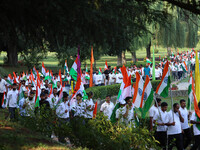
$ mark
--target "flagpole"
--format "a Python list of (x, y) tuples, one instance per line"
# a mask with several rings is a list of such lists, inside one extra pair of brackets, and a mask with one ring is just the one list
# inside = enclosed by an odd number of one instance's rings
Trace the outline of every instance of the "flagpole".
[(173, 123), (174, 121), (174, 114), (173, 103), (172, 92), (171, 87), (172, 89), (171, 83), (170, 81), (170, 90), (171, 102), (172, 113), (173, 119)]
[(158, 104), (157, 102), (155, 92), (153, 98), (155, 102), (158, 109), (159, 115), (161, 119), (162, 122), (164, 123), (162, 119), (161, 115)]

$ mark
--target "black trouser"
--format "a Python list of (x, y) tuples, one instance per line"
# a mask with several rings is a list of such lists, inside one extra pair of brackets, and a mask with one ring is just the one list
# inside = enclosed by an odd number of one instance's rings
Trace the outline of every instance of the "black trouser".
[(4, 93), (0, 93), (0, 108), (2, 108), (2, 107), (1, 103), (2, 105), (2, 101)]
[(11, 120), (16, 119), (16, 114), (15, 116), (16, 111), (16, 107), (9, 107), (9, 111), (10, 117)]
[(165, 131), (156, 131), (155, 134), (155, 139), (160, 142), (159, 144), (160, 148), (161, 146), (163, 150), (167, 149), (166, 148), (167, 140), (167, 132)]
[[(168, 135), (168, 150), (172, 150), (172, 149), (176, 144), (177, 150), (183, 150), (183, 138), (182, 134), (175, 134), (173, 135)], [(175, 138), (175, 142), (174, 140)]]
[(184, 145), (184, 149), (186, 149), (190, 143), (192, 138), (191, 132), (190, 128), (185, 129), (183, 130), (184, 132), (183, 137)]
[(194, 140), (195, 142), (191, 149), (191, 150), (195, 150), (200, 149), (200, 135), (196, 135), (195, 137), (194, 135)]

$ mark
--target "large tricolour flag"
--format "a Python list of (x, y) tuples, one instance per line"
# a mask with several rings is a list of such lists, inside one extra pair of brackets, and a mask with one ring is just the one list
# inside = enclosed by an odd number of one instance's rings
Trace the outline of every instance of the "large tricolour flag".
[(69, 73), (76, 82), (77, 80), (77, 67), (78, 59), (78, 55), (77, 57), (71, 68)]
[(148, 75), (147, 74), (146, 79), (144, 85), (142, 96), (141, 101), (140, 107), (142, 110), (142, 118), (145, 118), (146, 114), (149, 110), (151, 106), (153, 99), (153, 93), (154, 93), (150, 80)]
[(133, 100), (134, 106), (138, 108), (140, 107), (142, 100), (141, 102), (142, 94), (143, 90), (144, 82), (141, 75), (137, 72), (136, 73), (136, 83), (134, 91)]
[(161, 81), (158, 86), (156, 90), (156, 94), (157, 94), (165, 98), (166, 97), (168, 96), (168, 90), (170, 86), (170, 74), (169, 63), (167, 60), (167, 63), (166, 63), (164, 68), (162, 77)]
[(123, 78), (123, 82), (121, 84), (117, 99), (118, 99), (119, 102), (123, 100), (124, 98), (124, 96), (122, 94), (128, 79), (128, 75), (126, 69), (126, 68), (123, 64), (123, 67), (121, 69)]

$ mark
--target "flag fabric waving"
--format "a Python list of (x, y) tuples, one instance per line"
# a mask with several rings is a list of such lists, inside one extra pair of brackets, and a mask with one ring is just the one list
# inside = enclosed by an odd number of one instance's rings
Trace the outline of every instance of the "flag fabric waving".
[(136, 73), (136, 83), (134, 91), (133, 100), (134, 106), (138, 108), (139, 108), (141, 104), (142, 92), (144, 84), (144, 82), (141, 75), (137, 72)]
[(169, 67), (169, 63), (168, 60), (164, 67), (163, 73), (161, 81), (158, 86), (156, 90), (156, 94), (158, 94), (163, 97), (164, 97), (164, 98), (168, 96), (168, 90), (170, 86), (170, 72)]
[(71, 68), (69, 73), (74, 80), (77, 81), (77, 67), (78, 59), (78, 55), (77, 57)]
[(65, 76), (68, 72), (69, 73), (68, 67), (67, 64), (67, 60), (65, 60), (64, 70), (64, 74)]
[(107, 61), (106, 59), (105, 64), (104, 70), (107, 70), (108, 68)]
[(46, 69), (44, 65), (44, 62), (42, 62), (42, 72), (43, 76), (46, 76)]
[(198, 103), (199, 101), (200, 95), (199, 91), (200, 93), (200, 83), (199, 68), (199, 62), (198, 53), (196, 49), (196, 53), (195, 68), (195, 90), (197, 101)]
[(153, 99), (153, 93), (154, 93), (150, 80), (148, 75), (147, 74), (146, 79), (144, 85), (143, 92), (142, 94), (140, 107), (142, 110), (142, 118), (145, 118), (146, 114), (149, 110), (151, 106)]

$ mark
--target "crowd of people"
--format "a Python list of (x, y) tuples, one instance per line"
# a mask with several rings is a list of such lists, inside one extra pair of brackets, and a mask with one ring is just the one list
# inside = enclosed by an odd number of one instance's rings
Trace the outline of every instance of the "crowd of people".
[[(11, 75), (0, 77), (0, 104), (0, 108), (8, 108), (11, 120), (16, 120), (16, 112), (19, 108), (19, 114), (24, 117), (30, 117), (38, 114), (47, 114), (53, 111), (59, 119), (61, 123), (65, 123), (70, 122), (70, 119), (75, 118), (79, 118), (92, 119), (94, 116), (95, 105), (93, 101), (93, 93), (91, 92), (87, 93), (87, 99), (83, 99), (83, 95), (79, 93), (75, 95), (75, 98), (71, 99), (73, 87), (72, 84), (73, 79), (67, 71), (66, 75), (59, 73), (51, 74), (48, 78), (38, 71), (40, 70), (35, 68), (36, 75), (31, 70), (26, 74), (22, 72), (18, 75), (15, 71), (13, 78)], [(192, 123), (194, 132), (195, 142), (192, 149), (197, 149), (199, 146), (198, 140), (200, 139), (200, 133), (199, 126), (200, 122), (198, 117), (194, 113), (188, 112), (185, 107), (186, 105), (185, 99), (180, 101), (180, 107), (178, 103), (174, 104), (172, 109), (170, 112), (166, 112), (168, 105), (165, 101), (161, 103), (161, 99), (157, 98), (155, 103), (149, 111), (150, 123), (150, 131), (156, 126), (155, 138), (161, 143), (159, 144), (164, 150), (168, 144), (168, 149), (172, 149), (174, 140), (175, 139), (175, 145), (180, 150), (187, 148), (191, 141), (191, 132), (189, 123)], [(178, 54), (177, 56), (171, 55), (170, 67), (175, 80), (185, 77), (190, 70), (194, 71), (195, 62), (194, 58), (195, 54), (193, 50), (191, 53), (185, 52)], [(138, 119), (132, 101), (132, 97), (126, 97), (124, 100), (120, 101), (120, 107), (116, 109), (114, 117), (118, 123), (122, 123), (126, 125), (135, 127), (135, 123)], [(96, 86), (118, 84), (122, 83), (123, 79), (120, 69), (113, 69), (109, 66), (103, 73), (100, 69), (93, 74), (93, 84)], [(145, 78), (146, 74), (152, 79), (153, 69), (153, 65), (148, 63), (147, 63), (145, 67), (133, 65), (127, 68), (128, 75), (131, 75), (133, 81), (135, 81), (135, 73), (138, 72)], [(108, 120), (112, 119), (115, 106), (113, 102), (111, 102), (111, 97), (107, 94), (105, 101), (101, 106), (100, 111)], [(155, 64), (155, 77), (157, 80), (162, 78), (162, 71), (167, 60), (165, 57), (160, 63)], [(84, 70), (83, 69), (81, 79), (85, 88), (89, 88), (89, 73)], [(59, 141), (63, 143), (65, 136), (62, 135), (58, 135)], [(199, 107), (200, 109), (200, 102)]]

